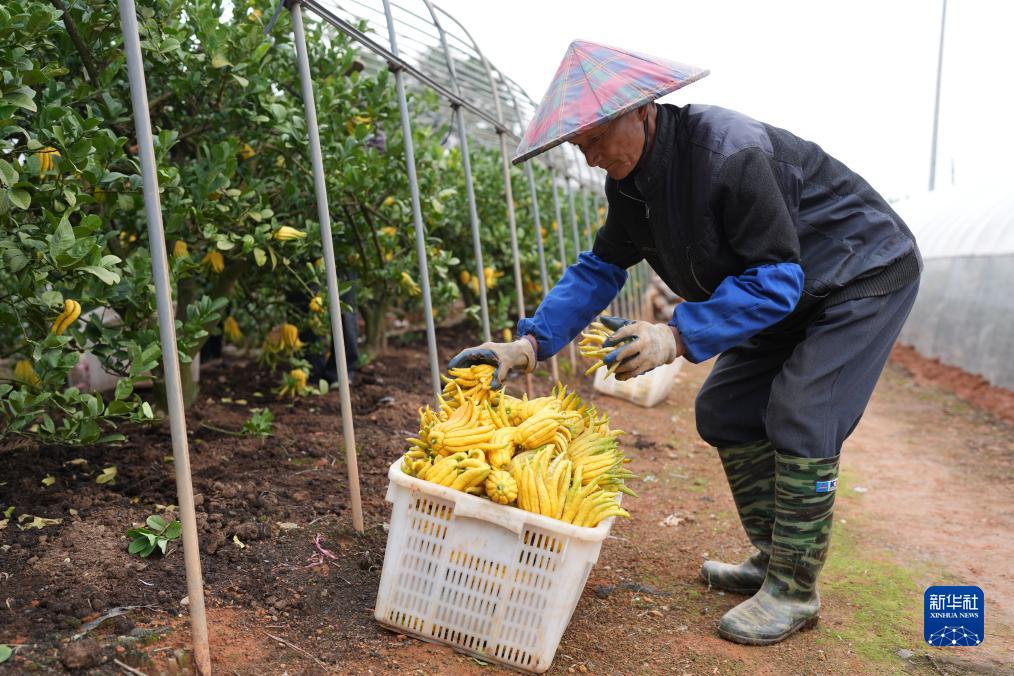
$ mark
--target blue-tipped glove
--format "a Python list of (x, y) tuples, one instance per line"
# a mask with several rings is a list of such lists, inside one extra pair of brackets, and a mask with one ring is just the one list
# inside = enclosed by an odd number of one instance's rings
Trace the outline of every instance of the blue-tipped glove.
[(448, 365), (449, 369), (485, 364), (496, 367), (491, 383), (492, 389), (501, 389), (510, 369), (521, 368), (528, 373), (534, 371), (537, 361), (534, 340), (526, 336), (509, 343), (486, 342), (476, 347), (465, 349), (451, 359)]
[(678, 332), (674, 326), (643, 321), (634, 321), (612, 316), (601, 316), (601, 323), (615, 332), (601, 346), (606, 347), (619, 346), (602, 360), (607, 367), (617, 364), (614, 375), (618, 380), (627, 380), (662, 365), (672, 362), (686, 352)]

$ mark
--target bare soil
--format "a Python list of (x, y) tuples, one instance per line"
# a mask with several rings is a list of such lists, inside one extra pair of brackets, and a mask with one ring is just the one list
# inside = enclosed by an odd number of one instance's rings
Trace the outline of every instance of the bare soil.
[[(845, 448), (831, 557), (822, 579), (823, 614), (817, 627), (770, 648), (749, 648), (724, 642), (715, 633), (716, 622), (743, 597), (707, 589), (696, 576), (704, 557), (736, 559), (749, 553), (717, 456), (694, 433), (693, 398), (710, 365), (685, 366), (667, 402), (649, 410), (592, 394), (586, 379), (577, 388), (623, 428), (640, 498), (626, 504), (634, 518), (615, 524), (549, 673), (988, 673), (1014, 670), (1014, 580), (1009, 562), (1014, 553), (1014, 504), (1011, 499), (1014, 430), (1009, 423), (894, 365), (885, 373), (863, 422)], [(389, 507), (384, 500), (387, 467), (417, 426), (417, 408), (429, 401), (429, 373), (422, 344), (393, 346), (352, 389), (366, 532), (358, 535), (351, 529), (337, 392), (289, 405), (271, 394), (276, 379), (248, 361), (229, 359), (206, 366), (201, 401), (187, 417), (214, 665), (219, 673), (502, 673), (499, 668), (378, 628), (371, 615), (383, 561)], [(16, 507), (9, 526), (0, 532), (0, 641), (17, 649), (0, 674), (34, 671), (121, 674), (126, 666), (147, 674), (185, 673), (192, 667), (182, 551), (141, 559), (127, 555), (126, 529), (176, 500), (168, 426), (129, 430), (130, 441), (117, 448), (43, 448), (11, 443), (0, 449), (0, 508)], [(930, 649), (922, 641), (922, 593), (928, 584), (977, 584), (986, 591), (987, 638), (980, 647), (960, 650)], [(239, 429), (252, 407), (266, 405), (276, 414), (275, 435), (265, 440), (234, 437), (208, 428)], [(453, 329), (441, 334), (440, 358), (446, 359), (471, 337)], [(59, 524), (21, 531), (16, 520), (20, 514), (63, 519)], [(99, 486), (94, 479), (107, 466), (117, 466), (116, 482)], [(537, 390), (549, 390), (548, 378), (535, 378)], [(115, 607), (125, 610), (93, 627)]]
[(957, 367), (944, 364), (937, 359), (932, 359), (922, 356), (913, 347), (897, 344), (892, 353), (892, 360), (911, 374), (915, 381), (920, 384), (940, 386), (973, 405), (983, 409), (1000, 419), (1014, 426), (1014, 391), (995, 386), (981, 376), (969, 373)]

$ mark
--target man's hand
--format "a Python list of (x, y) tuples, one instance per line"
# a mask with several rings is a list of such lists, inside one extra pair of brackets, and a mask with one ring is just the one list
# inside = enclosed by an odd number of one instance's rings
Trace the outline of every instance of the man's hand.
[(496, 367), (491, 384), (492, 389), (500, 389), (509, 371), (514, 368), (520, 368), (528, 372), (534, 371), (537, 362), (535, 345), (533, 340), (526, 336), (509, 343), (486, 342), (476, 347), (465, 349), (449, 361), (448, 368), (466, 367), (479, 364), (486, 364)]
[(601, 316), (600, 321), (615, 332), (603, 343), (603, 347), (619, 346), (602, 360), (607, 367), (618, 364), (613, 376), (620, 380), (627, 380), (662, 365), (670, 363), (687, 352), (674, 326), (640, 321), (633, 321), (617, 317)]

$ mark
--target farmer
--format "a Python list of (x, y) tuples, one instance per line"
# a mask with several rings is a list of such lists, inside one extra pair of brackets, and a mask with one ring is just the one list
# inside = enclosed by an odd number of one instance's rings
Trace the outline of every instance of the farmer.
[(582, 253), (529, 319), (521, 319), (514, 343), (486, 343), (459, 353), (449, 365), (488, 364), (498, 366), (494, 384), (502, 383), (509, 369), (530, 370), (565, 346), (614, 299), (628, 277), (625, 269), (643, 260), (683, 299), (668, 324), (603, 317), (614, 333), (605, 345), (621, 345), (605, 359), (622, 381), (683, 357), (695, 363), (719, 356), (696, 399), (696, 425), (702, 438), (718, 449), (743, 527), (757, 551), (738, 566), (707, 560), (700, 573), (708, 586), (752, 596), (723, 615), (718, 634), (733, 642), (762, 645), (775, 643), (816, 622), (820, 605), (816, 581), (827, 555), (841, 446), (858, 423), (916, 295), (922, 262), (912, 233), (881, 196), (860, 177), (812, 143), (736, 112), (712, 106), (655, 104), (653, 100), (706, 75), (708, 71), (586, 42), (573, 42), (520, 145), (515, 164), (568, 140), (580, 148), (589, 164), (605, 169), (608, 215), (591, 251)]

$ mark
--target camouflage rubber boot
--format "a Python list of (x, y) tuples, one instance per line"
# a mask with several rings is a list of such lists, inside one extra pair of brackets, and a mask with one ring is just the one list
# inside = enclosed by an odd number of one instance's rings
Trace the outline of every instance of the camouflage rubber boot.
[(774, 520), (774, 508), (775, 452), (770, 442), (765, 440), (751, 444), (719, 448), (718, 450), (733, 496), (741, 522), (749, 539), (758, 550), (740, 564), (736, 565), (715, 561), (706, 561), (700, 571), (701, 578), (711, 587), (742, 594), (754, 594), (761, 586), (766, 574), (771, 547), (771, 538)]
[(777, 643), (800, 629), (816, 625), (820, 604), (816, 580), (827, 556), (833, 517), (833, 506), (838, 474), (839, 456), (831, 458), (802, 458), (776, 453), (776, 480), (775, 519), (770, 560), (762, 587), (754, 596), (727, 612), (719, 623), (719, 633), (723, 638), (737, 643), (763, 645)]

